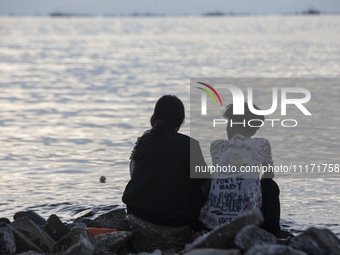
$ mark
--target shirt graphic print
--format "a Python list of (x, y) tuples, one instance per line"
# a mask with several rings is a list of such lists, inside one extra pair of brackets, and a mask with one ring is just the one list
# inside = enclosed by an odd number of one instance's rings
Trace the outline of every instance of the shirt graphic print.
[(216, 140), (211, 143), (210, 151), (213, 164), (217, 170), (217, 166), (236, 169), (236, 172), (229, 171), (225, 172), (221, 171), (212, 173), (211, 186), (208, 200), (203, 207), (201, 211), (200, 219), (206, 227), (213, 229), (220, 225), (228, 222), (250, 210), (260, 210), (262, 201), (260, 177), (260, 171), (245, 172), (245, 169), (249, 169), (252, 166), (256, 166), (259, 171), (263, 165), (273, 165), (271, 154), (271, 148), (268, 140), (261, 138), (252, 138), (244, 136), (240, 134), (236, 134), (230, 140)]

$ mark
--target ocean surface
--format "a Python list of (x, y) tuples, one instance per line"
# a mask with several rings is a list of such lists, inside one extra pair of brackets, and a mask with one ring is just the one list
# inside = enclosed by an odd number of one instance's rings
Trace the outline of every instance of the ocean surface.
[[(164, 94), (176, 94), (184, 103), (189, 117), (190, 78), (227, 77), (231, 78), (340, 78), (340, 16), (324, 15), (308, 16), (258, 16), (190, 17), (68, 17), (61, 18), (41, 17), (0, 17), (0, 217), (7, 217), (12, 220), (14, 213), (21, 210), (33, 210), (47, 218), (52, 212), (68, 222), (90, 211), (97, 215), (117, 207), (124, 207), (120, 197), (129, 178), (129, 156), (137, 137), (149, 128), (149, 120), (156, 100)], [(262, 128), (259, 134), (271, 141), (274, 162), (293, 162), (339, 164), (340, 138), (339, 124), (340, 90), (338, 80), (334, 79), (333, 86), (312, 86), (313, 118), (296, 130)], [(282, 226), (296, 234), (311, 226), (328, 227), (340, 237), (340, 182), (340, 178), (321, 175), (316, 178), (289, 178), (277, 175), (276, 180), (281, 189), (281, 210)], [(179, 132), (190, 134), (190, 117)], [(107, 177), (106, 183), (99, 183), (100, 176)]]

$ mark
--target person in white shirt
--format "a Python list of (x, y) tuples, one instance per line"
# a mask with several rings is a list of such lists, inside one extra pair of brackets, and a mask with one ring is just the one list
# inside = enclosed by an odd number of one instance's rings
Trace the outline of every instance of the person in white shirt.
[[(259, 178), (264, 167), (268, 170), (273, 164), (271, 153), (271, 147), (269, 141), (263, 138), (252, 138), (259, 128), (265, 116), (252, 114), (245, 102), (244, 109), (245, 111), (243, 115), (233, 115), (233, 105), (228, 105), (223, 115), (228, 121), (227, 128), (228, 141), (227, 139), (216, 140), (211, 143), (210, 151), (213, 165), (222, 167), (225, 166), (232, 170), (225, 172), (213, 172), (211, 179), (211, 186), (208, 198), (201, 211), (200, 218), (201, 222), (208, 228), (212, 229), (229, 222), (248, 211), (253, 210), (261, 210), (265, 219), (264, 228), (273, 234), (278, 235), (280, 231), (279, 221), (280, 216), (279, 190), (277, 185), (272, 179), (274, 176), (273, 171), (266, 171), (262, 176), (262, 180)], [(251, 126), (247, 125), (249, 120), (251, 120)], [(254, 105), (255, 109), (259, 109), (258, 107)], [(261, 192), (261, 182), (263, 187)]]

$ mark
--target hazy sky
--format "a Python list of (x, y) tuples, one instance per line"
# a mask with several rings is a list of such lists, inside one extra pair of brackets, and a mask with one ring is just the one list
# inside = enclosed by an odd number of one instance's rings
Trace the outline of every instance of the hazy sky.
[(275, 14), (291, 12), (300, 12), (309, 8), (316, 8), (324, 12), (340, 12), (340, 0), (0, 0), (0, 15), (8, 14), (23, 15), (35, 14), (42, 15), (57, 11), (66, 13), (83, 14), (130, 14), (136, 12), (140, 13), (175, 14), (200, 14), (206, 12), (218, 11), (225, 12), (265, 14)]

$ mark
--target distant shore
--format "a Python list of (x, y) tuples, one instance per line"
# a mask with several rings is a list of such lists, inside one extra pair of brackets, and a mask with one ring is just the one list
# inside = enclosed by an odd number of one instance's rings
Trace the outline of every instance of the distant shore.
[(0, 14), (0, 16), (41, 16), (58, 17), (56, 18), (65, 17), (109, 17), (193, 17), (217, 17), (240, 16), (270, 16), (274, 15), (285, 16), (303, 16), (307, 15), (307, 16), (330, 15), (339, 15), (340, 12), (326, 12), (316, 9), (311, 8), (306, 10), (293, 12), (273, 13), (272, 14), (266, 13), (248, 13), (226, 12), (217, 11), (211, 12), (207, 12), (200, 14), (175, 14), (153, 13), (148, 12), (144, 13), (135, 12), (128, 14), (113, 14), (109, 13), (97, 14), (75, 13), (59, 12), (52, 12), (48, 14), (37, 14), (33, 15), (15, 14)]

